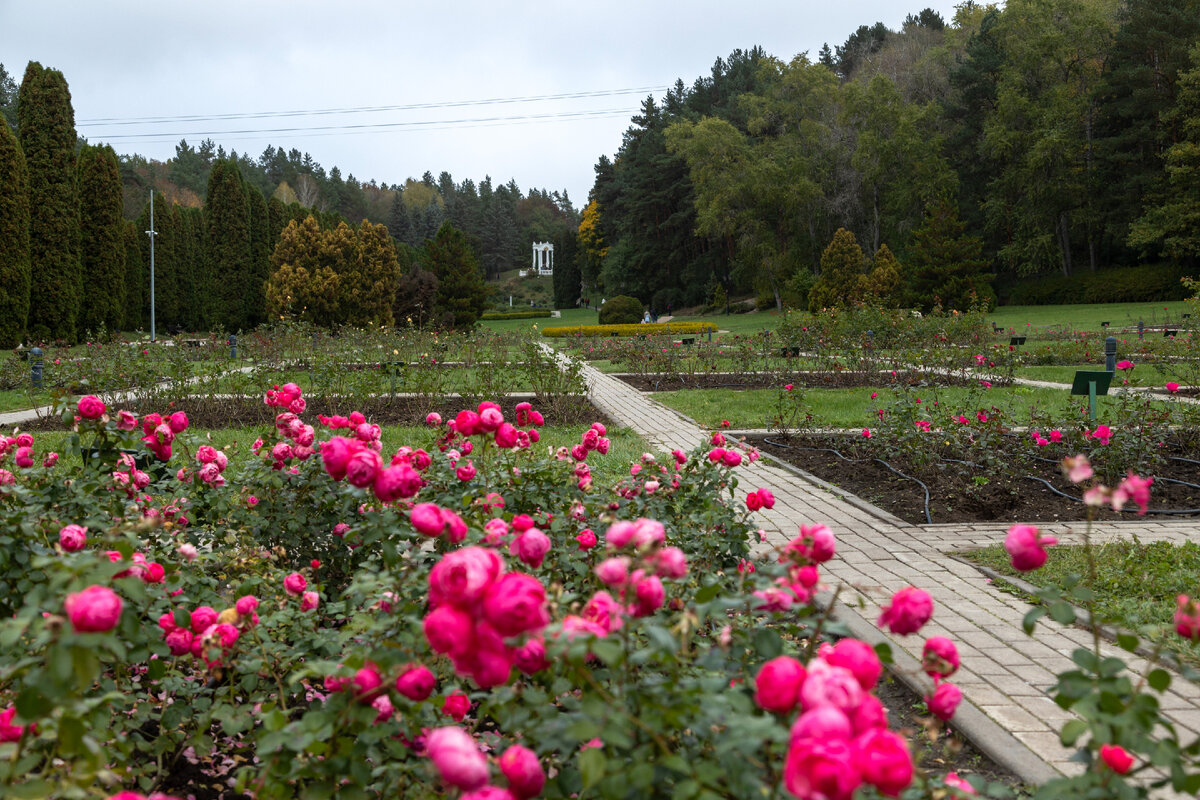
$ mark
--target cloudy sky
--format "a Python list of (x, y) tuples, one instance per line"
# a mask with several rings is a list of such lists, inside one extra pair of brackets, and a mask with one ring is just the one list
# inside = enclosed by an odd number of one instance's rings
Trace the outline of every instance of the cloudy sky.
[(385, 0), (204, 0), (0, 0), (0, 62), (19, 80), (29, 59), (62, 70), (70, 86), (78, 130), (92, 142), (109, 141), (117, 151), (165, 160), (182, 137), (194, 144), (207, 136), (228, 148), (257, 155), (269, 144), (307, 151), (327, 169), (335, 165), (359, 179), (390, 183), (447, 169), (456, 179), (516, 180), (521, 188), (567, 189), (577, 208), (585, 201), (599, 154), (616, 152), (630, 116), (648, 93), (658, 96), (679, 77), (687, 84), (708, 73), (716, 58), (757, 44), (781, 59), (843, 42), (857, 26), (881, 21), (897, 29), (906, 15), (930, 6), (950, 21), (956, 3), (949, 0), (915, 0), (911, 7), (894, 0), (701, 0), (690, 2), (477, 2)]

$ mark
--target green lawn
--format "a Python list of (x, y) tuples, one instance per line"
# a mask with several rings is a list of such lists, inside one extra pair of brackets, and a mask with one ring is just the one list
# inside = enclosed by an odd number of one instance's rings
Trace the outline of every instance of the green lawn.
[(52, 393), (47, 390), (35, 391), (31, 389), (0, 390), (0, 412), (5, 412), (25, 409), (48, 405), (52, 402)]
[[(1181, 546), (1160, 542), (1144, 544), (1127, 540), (1096, 546), (1096, 581), (1084, 581), (1097, 595), (1097, 616), (1099, 620), (1145, 636), (1152, 641), (1162, 641), (1166, 650), (1187, 659), (1193, 666), (1200, 665), (1200, 652), (1195, 644), (1180, 638), (1173, 630), (1172, 622), (1178, 594), (1197, 595), (1197, 576), (1200, 572), (1200, 545), (1189, 542)], [(1003, 575), (1018, 576), (1035, 585), (1064, 587), (1069, 575), (1087, 576), (1089, 572), (1085, 547), (1081, 546), (1056, 546), (1049, 549), (1050, 556), (1045, 566), (1032, 572), (1019, 573), (1013, 569), (1007, 553), (1000, 544), (960, 555), (992, 569)]]
[[(652, 395), (655, 399), (689, 417), (702, 426), (717, 427), (726, 419), (735, 428), (766, 428), (779, 397), (778, 390), (698, 389), (656, 393)], [(815, 417), (813, 424), (818, 427), (852, 429), (872, 425), (875, 409), (888, 407), (891, 402), (891, 390), (885, 387), (865, 387), (848, 389), (804, 389), (805, 402)], [(1063, 412), (1080, 401), (1063, 390), (1018, 386), (989, 388), (983, 395), (984, 402), (1001, 409), (1018, 420), (1026, 418), (1032, 405), (1051, 413)], [(953, 409), (962, 404), (970, 390), (954, 387), (941, 387), (916, 394), (927, 402), (936, 400), (942, 405)], [(1101, 399), (1098, 404), (1098, 421), (1104, 421), (1108, 401)], [(879, 394), (875, 401), (870, 398), (872, 391)]]
[[(1044, 331), (1102, 331), (1101, 322), (1108, 321), (1114, 331), (1127, 326), (1135, 329), (1139, 318), (1149, 325), (1181, 323), (1181, 314), (1191, 312), (1186, 301), (1163, 302), (1037, 306), (1004, 306), (987, 315), (988, 320), (1020, 335), (1027, 333), (1033, 337)], [(1197, 323), (1197, 319), (1189, 319), (1188, 323)]]

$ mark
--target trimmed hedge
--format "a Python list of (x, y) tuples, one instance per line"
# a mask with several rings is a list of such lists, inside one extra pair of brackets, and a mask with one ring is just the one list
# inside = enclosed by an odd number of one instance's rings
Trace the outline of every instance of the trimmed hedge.
[(636, 298), (623, 295), (618, 295), (607, 300), (600, 309), (598, 319), (600, 325), (608, 325), (632, 324), (641, 322), (643, 317), (643, 304)]
[(1179, 280), (1188, 273), (1184, 268), (1173, 265), (1146, 265), (1141, 266), (1106, 269), (1093, 274), (1076, 275), (1068, 278), (1058, 275), (1023, 281), (1010, 288), (1004, 305), (1082, 304), (1128, 302), (1154, 302), (1186, 299), (1190, 294)]
[(629, 337), (640, 335), (653, 335), (702, 334), (717, 330), (717, 326), (711, 323), (695, 322), (644, 324), (573, 326), (569, 327), (547, 327), (542, 330), (542, 336), (560, 338), (573, 336), (594, 337), (612, 336)]
[(482, 320), (504, 320), (534, 318), (550, 318), (553, 314), (548, 310), (531, 310), (527, 311), (507, 312), (484, 312), (481, 317)]

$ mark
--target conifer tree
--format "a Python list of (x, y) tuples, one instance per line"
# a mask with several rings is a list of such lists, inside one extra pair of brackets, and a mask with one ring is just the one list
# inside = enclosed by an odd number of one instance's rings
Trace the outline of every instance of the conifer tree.
[(943, 197), (927, 205), (923, 222), (913, 233), (913, 241), (907, 256), (909, 279), (909, 304), (926, 311), (938, 306), (948, 309), (966, 310), (976, 302), (990, 303), (994, 296), (990, 283), (995, 274), (987, 272), (988, 262), (982, 256), (982, 241), (977, 237), (964, 234), (965, 224), (959, 219), (956, 206)]
[(397, 280), (400, 273), (394, 245), (386, 227), (372, 224), (364, 219), (357, 233), (357, 256), (350, 268), (341, 274), (343, 307), (348, 313), (344, 314), (346, 323), (357, 325), (370, 324), (392, 326), (394, 322), (392, 309)]
[(20, 343), (24, 336), (30, 301), (30, 262), (29, 233), (30, 217), (28, 176), (24, 156), (16, 137), (6, 122), (0, 119), (0, 348), (11, 348)]
[(267, 202), (268, 222), (268, 270), (269, 268), (270, 256), (278, 242), (283, 229), (290, 219), (284, 203), (273, 195)]
[(815, 312), (823, 308), (844, 308), (861, 300), (866, 280), (863, 270), (866, 258), (853, 233), (840, 227), (820, 258), (821, 274), (809, 294), (809, 309)]
[(81, 334), (90, 330), (93, 334), (103, 328), (110, 335), (118, 331), (123, 320), (125, 261), (125, 240), (122, 185), (116, 155), (111, 147), (84, 145), (78, 157), (78, 180), (80, 204), (81, 248), (81, 267), (84, 278), (79, 326)]
[(210, 175), (205, 209), (210, 267), (212, 284), (209, 288), (215, 307), (214, 320), (231, 333), (249, 327), (251, 317), (247, 303), (250, 281), (253, 270), (249, 203), (239, 170), (232, 161), (221, 159), (216, 162)]
[(142, 257), (141, 240), (147, 238), (141, 231), (136, 220), (124, 223), (123, 234), (125, 257), (123, 284), (123, 326), (127, 331), (145, 328), (148, 324), (148, 300), (145, 293), (146, 275), (146, 267)]
[(248, 293), (246, 297), (249, 325), (254, 327), (266, 320), (265, 285), (271, 274), (270, 255), (273, 244), (270, 240), (270, 228), (268, 207), (261, 191), (255, 186), (246, 183), (250, 221), (251, 256), (253, 267), (249, 277)]
[(61, 72), (30, 61), (19, 91), (18, 114), (20, 141), (29, 174), (30, 218), (30, 264), (31, 284), (28, 329), (33, 340), (58, 339), (75, 342), (81, 295), (79, 208), (75, 164), (76, 133), (69, 89)]
[(326, 326), (335, 324), (339, 313), (340, 277), (326, 259), (324, 236), (314, 216), (309, 214), (303, 221), (291, 221), (285, 228), (271, 257), (271, 261), (274, 271), (266, 287), (266, 297), (271, 318), (298, 319)]
[(874, 256), (872, 270), (866, 277), (864, 286), (869, 295), (879, 304), (886, 307), (894, 307), (898, 300), (897, 294), (901, 283), (901, 265), (887, 245), (882, 243), (879, 249)]
[(421, 249), (419, 259), (422, 267), (433, 273), (438, 280), (435, 322), (445, 328), (471, 328), (486, 308), (488, 291), (478, 262), (464, 234), (447, 222), (442, 224), (435, 237), (427, 242)]

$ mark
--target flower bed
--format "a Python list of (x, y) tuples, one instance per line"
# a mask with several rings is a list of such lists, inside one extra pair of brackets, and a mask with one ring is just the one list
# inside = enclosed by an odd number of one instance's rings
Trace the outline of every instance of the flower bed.
[(717, 331), (715, 326), (709, 323), (689, 322), (671, 323), (652, 323), (549, 327), (542, 329), (542, 336), (553, 338), (578, 337), (632, 337), (637, 336), (699, 334)]

